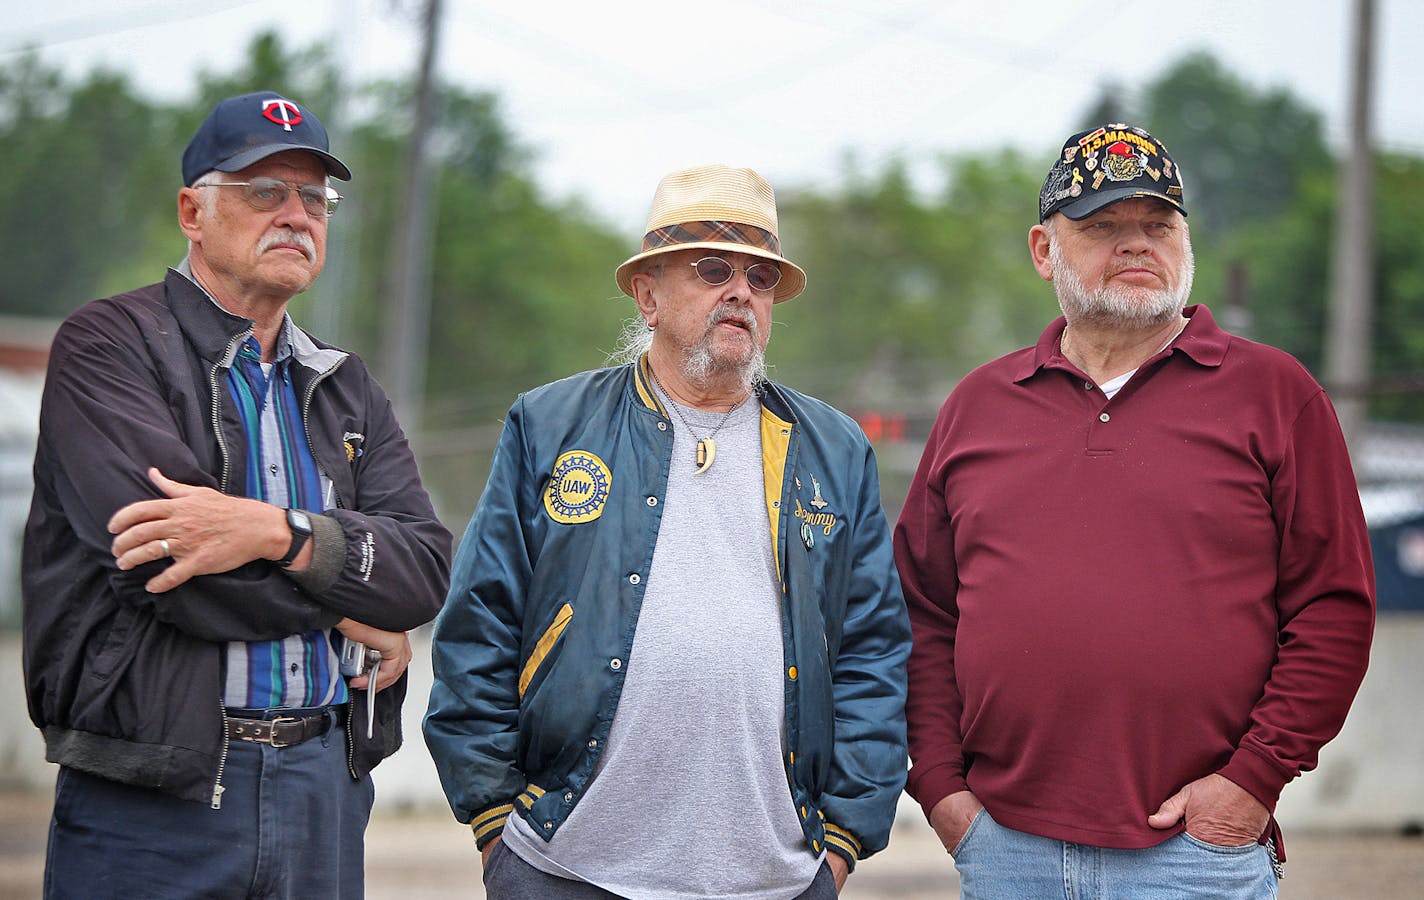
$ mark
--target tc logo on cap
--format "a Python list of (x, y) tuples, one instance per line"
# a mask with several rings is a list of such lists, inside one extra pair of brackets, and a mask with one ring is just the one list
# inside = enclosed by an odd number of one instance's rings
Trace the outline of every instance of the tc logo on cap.
[(280, 98), (272, 98), (263, 100), (262, 115), (270, 121), (283, 126), (286, 131), (291, 132), (293, 125), (298, 125), (304, 120), (299, 108), (293, 102)]

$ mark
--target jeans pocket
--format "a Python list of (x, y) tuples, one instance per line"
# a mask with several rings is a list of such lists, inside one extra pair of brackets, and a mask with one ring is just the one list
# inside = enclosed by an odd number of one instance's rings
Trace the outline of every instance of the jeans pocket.
[(1197, 837), (1183, 830), (1182, 835), (1190, 842), (1201, 848), (1212, 852), (1230, 855), (1249, 854), (1259, 843), (1253, 840), (1241, 845), (1222, 845), (1210, 842)]
[(978, 831), (981, 824), (987, 817), (987, 810), (981, 807), (974, 817), (956, 845), (950, 851), (951, 856), (957, 858), (960, 854), (968, 845), (971, 838)]

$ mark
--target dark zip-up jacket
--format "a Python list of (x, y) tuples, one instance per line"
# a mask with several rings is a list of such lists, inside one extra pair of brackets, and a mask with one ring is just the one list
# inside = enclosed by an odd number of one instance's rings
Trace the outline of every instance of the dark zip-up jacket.
[[(433, 655), (435, 678), (424, 733), (453, 810), (482, 846), (501, 833), (510, 813), (522, 814), (546, 840), (558, 830), (592, 781), (616, 712), (664, 506), (673, 440), (671, 420), (652, 387), (645, 357), (640, 363), (584, 373), (523, 394), (510, 410), (479, 505), (456, 558), (449, 600), (436, 625)], [(905, 670), (911, 639), (871, 446), (857, 423), (822, 402), (779, 385), (767, 385), (759, 396), (766, 509), (781, 588), (787, 784), (809, 852), (836, 851), (851, 864), (885, 847), (906, 773)], [(696, 810), (688, 810), (689, 834), (696, 830)]]
[[(447, 587), (451, 537), (436, 517), (410, 450), (386, 397), (359, 358), (318, 342), (293, 326), (292, 376), (313, 456), (331, 489), (326, 511), (314, 517), (314, 558), (307, 572), (295, 576), (262, 559), (225, 573), (199, 576), (163, 594), (149, 594), (143, 587), (169, 560), (118, 571), (105, 524), (125, 504), (162, 497), (145, 473), (152, 465), (172, 479), (242, 496), (246, 479), (246, 443), (238, 411), (227, 392), (225, 370), (254, 323), (221, 310), (189, 279), (171, 269), (164, 282), (87, 304), (69, 317), (54, 338), (43, 396), (33, 498), (23, 548), (24, 668), (30, 716), (45, 735), (47, 760), (120, 781), (219, 806), (227, 748), (222, 701), (222, 661), (226, 642), (270, 640), (333, 625), (344, 616), (391, 632), (410, 630), (434, 618)], [(362, 726), (347, 728), (349, 771), (358, 779), (398, 747), (405, 678), (378, 694), (376, 732), (369, 741)], [(351, 691), (350, 718), (364, 723), (367, 692)]]

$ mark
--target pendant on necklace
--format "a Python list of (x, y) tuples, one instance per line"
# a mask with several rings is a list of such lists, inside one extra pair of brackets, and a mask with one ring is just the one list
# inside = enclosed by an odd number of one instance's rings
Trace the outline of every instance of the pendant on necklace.
[(716, 457), (716, 442), (710, 437), (698, 440), (696, 447), (696, 463), (698, 467), (694, 475), (704, 474), (712, 465)]

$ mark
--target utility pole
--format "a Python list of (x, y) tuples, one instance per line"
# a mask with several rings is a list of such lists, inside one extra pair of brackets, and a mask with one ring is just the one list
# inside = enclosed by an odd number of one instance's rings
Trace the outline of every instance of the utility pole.
[[(336, 345), (347, 345), (347, 320), (361, 226), (361, 207), (343, 182), (333, 180), (332, 187), (347, 195), (336, 218), (328, 225), (327, 256), (322, 276), (310, 292), (306, 312), (306, 323), (313, 333)], [(355, 0), (345, 0), (336, 10), (331, 40), (334, 71), (333, 91), (326, 116), (327, 127), (332, 152), (347, 162), (357, 179), (364, 175), (353, 138), (350, 97), (352, 62), (350, 49), (361, 20)]]
[(432, 176), (428, 153), (430, 133), (433, 125), (435, 93), (435, 66), (442, 0), (426, 0), (423, 18), (423, 40), (416, 94), (416, 105), (403, 185), (398, 198), (398, 238), (393, 242), (390, 266), (393, 288), (384, 320), (385, 362), (384, 381), (396, 411), (411, 442), (418, 442), (428, 346), (433, 214), (431, 210)]
[(1339, 167), (1336, 225), (1333, 244), (1330, 305), (1325, 360), (1327, 385), (1335, 392), (1334, 401), (1345, 436), (1353, 452), (1358, 453), (1366, 422), (1371, 366), (1371, 342), (1373, 318), (1374, 194), (1374, 157), (1371, 127), (1374, 0), (1355, 0), (1348, 138)]

